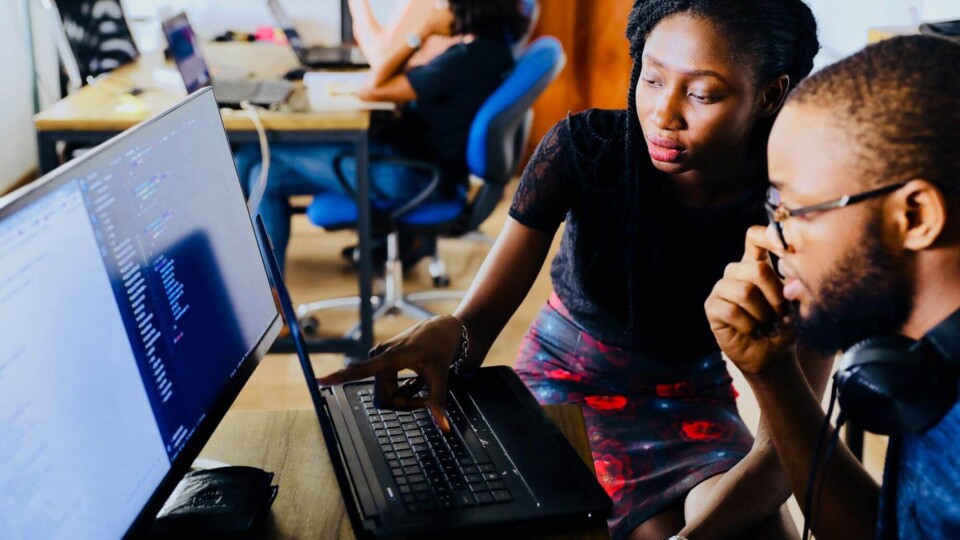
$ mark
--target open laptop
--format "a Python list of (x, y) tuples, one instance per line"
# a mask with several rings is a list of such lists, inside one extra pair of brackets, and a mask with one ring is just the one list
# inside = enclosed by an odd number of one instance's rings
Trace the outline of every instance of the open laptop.
[(542, 526), (557, 531), (604, 521), (611, 514), (611, 501), (594, 476), (510, 367), (482, 368), (469, 378), (451, 380), (447, 412), (454, 433), (443, 436), (425, 409), (405, 412), (378, 410), (373, 406), (373, 382), (363, 381), (322, 389), (318, 386), (299, 325), (261, 218), (257, 215), (256, 226), (273, 285), (292, 336), (335, 471), (356, 535), (362, 538), (423, 537), (454, 538), (479, 531), (521, 529), (529, 533)]
[(209, 88), (0, 200), (0, 433), (0, 520), (3, 538), (112, 539), (141, 534), (190, 466), (277, 335), (282, 325), (260, 253), (215, 99)]
[[(293, 25), (292, 21), (280, 4), (278, 0), (267, 0), (267, 4), (286, 36), (288, 41), (302, 65), (312, 68), (365, 68), (369, 66), (367, 61), (357, 46), (346, 42), (339, 46), (326, 46), (318, 45), (307, 47)], [(349, 9), (344, 5), (341, 9)]]
[(284, 80), (213, 80), (207, 63), (202, 55), (196, 35), (184, 11), (161, 22), (173, 58), (183, 79), (188, 93), (193, 93), (201, 88), (212, 84), (217, 101), (222, 105), (235, 108), (245, 101), (257, 106), (268, 107), (284, 102), (290, 94), (293, 88), (291, 82)]

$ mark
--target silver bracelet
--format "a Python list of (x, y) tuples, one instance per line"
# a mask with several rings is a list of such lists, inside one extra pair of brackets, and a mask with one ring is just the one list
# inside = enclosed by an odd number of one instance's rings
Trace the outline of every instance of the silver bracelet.
[(689, 540), (685, 537), (680, 535), (674, 535), (670, 537), (665, 540)]
[(462, 330), (461, 345), (459, 353), (457, 357), (450, 366), (451, 371), (456, 375), (459, 376), (463, 370), (468, 358), (469, 342), (469, 338), (466, 325), (461, 322)]

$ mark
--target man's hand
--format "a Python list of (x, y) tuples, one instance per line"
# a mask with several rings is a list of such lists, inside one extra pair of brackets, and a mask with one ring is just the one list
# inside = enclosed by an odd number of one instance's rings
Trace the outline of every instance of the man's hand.
[(789, 302), (783, 297), (783, 284), (771, 266), (768, 254), (775, 248), (766, 240), (765, 227), (755, 226), (748, 229), (744, 256), (740, 262), (728, 265), (722, 279), (717, 283), (705, 304), (706, 313), (717, 342), (724, 353), (746, 375), (762, 373), (775, 361), (787, 355), (792, 355), (796, 339), (794, 319)]

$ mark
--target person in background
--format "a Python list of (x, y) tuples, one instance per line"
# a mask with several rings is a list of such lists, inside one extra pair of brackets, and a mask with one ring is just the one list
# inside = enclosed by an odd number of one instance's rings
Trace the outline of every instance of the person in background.
[[(811, 71), (818, 48), (816, 23), (808, 6), (799, 0), (638, 0), (626, 26), (633, 65), (626, 110), (592, 110), (567, 117), (546, 134), (524, 172), (504, 229), (456, 313), (424, 321), (371, 351), (371, 359), (321, 379), (325, 385), (375, 375), (377, 404), (402, 408), (429, 405), (440, 428), (448, 428), (444, 405), (449, 367), (467, 344), (467, 366), (478, 366), (541, 270), (560, 224), (566, 220), (561, 246), (552, 266), (554, 293), (524, 338), (515, 369), (542, 403), (577, 403), (582, 405), (598, 477), (615, 504), (609, 523), (613, 539), (660, 539), (677, 533), (694, 538), (792, 538), (798, 535), (784, 505), (791, 492), (763, 419), (755, 440), (738, 415), (731, 379), (703, 311), (704, 302), (728, 263), (740, 257), (747, 228), (767, 221), (763, 206), (767, 187), (766, 146), (771, 125), (789, 91)], [(403, 368), (418, 372), (417, 383), (399, 385), (395, 376)], [(811, 378), (812, 392), (823, 392), (826, 374)], [(410, 395), (422, 382), (427, 385), (429, 400)]]
[[(369, 0), (349, 0), (349, 7), (353, 23), (354, 38), (366, 58), (373, 63), (381, 63), (392, 47), (400, 43), (404, 43), (410, 33), (416, 31), (431, 15), (437, 7), (446, 8), (448, 4), (447, 0), (401, 0), (396, 7), (400, 14), (388, 25), (381, 25), (375, 16)], [(407, 63), (408, 67), (423, 65), (440, 55), (452, 45), (461, 41), (461, 36), (448, 36), (434, 34), (425, 39), (421, 48), (411, 56)]]
[[(466, 146), (473, 117), (514, 66), (509, 36), (522, 35), (530, 20), (521, 12), (518, 0), (451, 0), (447, 3), (438, 3), (404, 41), (388, 43), (382, 56), (372, 58), (369, 77), (358, 95), (365, 100), (399, 102), (403, 108), (401, 121), (375, 133), (370, 148), (370, 155), (421, 160), (436, 164), (441, 169), (441, 183), (433, 197), (450, 196), (467, 183)], [(290, 196), (328, 191), (345, 192), (336, 177), (333, 164), (336, 156), (353, 151), (353, 144), (323, 144), (287, 144), (271, 146), (271, 164), (262, 202), (258, 207), (282, 267), (290, 233)], [(373, 161), (370, 170), (371, 188), (376, 197), (392, 201), (407, 201), (423, 191), (430, 182), (429, 175), (421, 169)], [(409, 60), (431, 36), (455, 36), (460, 41), (424, 65), (408, 67)], [(238, 168), (251, 191), (259, 180), (261, 168), (259, 146), (252, 145), (237, 151)], [(344, 174), (349, 182), (356, 182), (356, 162), (351, 158), (344, 160)]]
[[(955, 329), (942, 335), (941, 321), (960, 316), (960, 107), (955, 93), (960, 84), (960, 45), (935, 37), (907, 36), (878, 43), (813, 75), (791, 95), (772, 132), (769, 149), (771, 226), (750, 228), (742, 261), (729, 266), (706, 303), (706, 313), (720, 347), (743, 373), (756, 394), (775, 446), (805, 515), (817, 514), (812, 531), (818, 540), (960, 538), (960, 405), (956, 401), (960, 338)], [(921, 341), (936, 327), (940, 346), (955, 350), (940, 360), (953, 369), (942, 375), (953, 400), (931, 427), (890, 437), (882, 490), (842, 443), (819, 468), (816, 502), (807, 507), (809, 480), (819, 433), (826, 418), (818, 396), (806, 385), (792, 350), (797, 336), (829, 357), (869, 338), (902, 336)], [(920, 354), (908, 360), (931, 375), (930, 393), (939, 391), (932, 382), (936, 364), (919, 367), (929, 357)], [(772, 267), (768, 254), (777, 255), (782, 282)], [(830, 371), (832, 362), (825, 362), (820, 370)]]

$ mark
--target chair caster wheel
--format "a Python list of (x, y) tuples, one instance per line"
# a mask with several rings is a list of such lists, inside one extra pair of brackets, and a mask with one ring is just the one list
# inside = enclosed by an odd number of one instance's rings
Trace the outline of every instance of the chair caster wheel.
[(317, 318), (310, 316), (312, 317), (305, 317), (299, 320), (299, 323), (303, 332), (308, 335), (312, 336), (316, 336), (318, 334), (320, 326), (320, 322)]
[(434, 287), (440, 288), (444, 288), (450, 286), (450, 278), (445, 275), (433, 277), (433, 283)]

